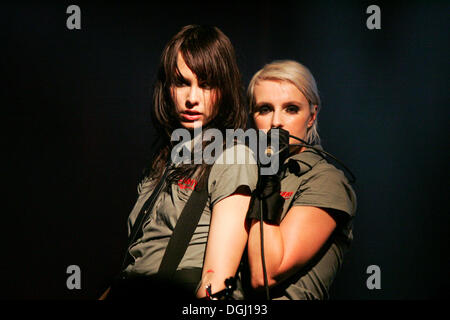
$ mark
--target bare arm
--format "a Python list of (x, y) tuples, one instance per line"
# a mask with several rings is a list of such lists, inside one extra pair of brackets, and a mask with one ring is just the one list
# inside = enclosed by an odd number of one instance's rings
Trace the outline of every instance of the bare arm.
[[(212, 215), (206, 251), (201, 285), (197, 294), (198, 297), (205, 297), (205, 286), (211, 284), (213, 294), (225, 288), (225, 279), (235, 276), (247, 242), (248, 234), (245, 228), (245, 219), (250, 200), (250, 191), (248, 187), (240, 187), (231, 195), (221, 200), (215, 204), (212, 211)], [(207, 272), (210, 270), (214, 272)]]
[[(291, 208), (283, 220), (280, 225), (276, 225), (263, 223), (264, 241), (264, 250), (268, 282), (269, 286), (273, 286), (289, 277), (297, 271), (309, 261), (320, 249), (325, 243), (336, 227), (336, 222), (325, 210), (316, 207), (296, 206)], [(260, 222), (253, 219), (250, 228), (248, 244), (248, 252), (252, 283), (253, 288), (262, 288), (264, 285), (264, 278), (261, 258), (260, 235)]]

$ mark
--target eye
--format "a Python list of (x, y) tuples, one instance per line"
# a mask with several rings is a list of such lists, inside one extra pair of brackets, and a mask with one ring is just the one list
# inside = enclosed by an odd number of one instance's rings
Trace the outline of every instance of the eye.
[(181, 77), (176, 77), (174, 82), (174, 86), (178, 87), (182, 87), (190, 85), (190, 82), (183, 77), (179, 76)]
[(272, 111), (270, 106), (268, 105), (262, 105), (258, 107), (257, 112), (261, 115), (267, 114), (268, 113)]
[(290, 105), (286, 107), (285, 110), (289, 113), (293, 114), (298, 113), (298, 112), (300, 108), (298, 106), (294, 105)]
[(199, 81), (199, 86), (200, 88), (209, 90), (213, 87), (207, 83), (209, 82), (203, 81)]

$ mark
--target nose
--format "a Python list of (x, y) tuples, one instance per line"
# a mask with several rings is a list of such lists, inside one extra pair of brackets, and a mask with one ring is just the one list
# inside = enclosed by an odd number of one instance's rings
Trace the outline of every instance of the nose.
[(281, 115), (279, 110), (275, 110), (273, 113), (271, 125), (272, 128), (282, 128), (283, 126), (281, 119)]
[(199, 100), (200, 88), (199, 88), (196, 86), (190, 86), (188, 94), (186, 100), (186, 106), (187, 108), (191, 108), (199, 104)]

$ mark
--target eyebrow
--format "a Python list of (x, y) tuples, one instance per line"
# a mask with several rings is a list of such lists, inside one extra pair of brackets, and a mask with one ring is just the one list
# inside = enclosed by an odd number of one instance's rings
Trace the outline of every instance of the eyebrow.
[(189, 80), (183, 76), (179, 70), (177, 69), (174, 78), (173, 76), (173, 81), (178, 82), (176, 81), (183, 83), (188, 83), (191, 81)]
[[(304, 103), (303, 103), (299, 101), (298, 101), (293, 100), (286, 102), (282, 104), (282, 107), (290, 106), (291, 105), (304, 106)], [(273, 104), (269, 102), (265, 102), (263, 101), (258, 103), (254, 106), (258, 107), (266, 105), (271, 106), (273, 106)]]
[(289, 101), (283, 104), (283, 106), (295, 105), (298, 106), (304, 106), (304, 103), (303, 103), (299, 101), (291, 100), (293, 101)]

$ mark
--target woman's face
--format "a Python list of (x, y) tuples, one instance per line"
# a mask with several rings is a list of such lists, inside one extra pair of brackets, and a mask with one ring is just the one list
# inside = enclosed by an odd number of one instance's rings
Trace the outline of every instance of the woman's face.
[(181, 76), (181, 80), (171, 86), (171, 90), (172, 96), (181, 125), (187, 129), (191, 129), (206, 125), (212, 120), (216, 94), (216, 90), (209, 87), (207, 83), (199, 82), (196, 75), (189, 69), (180, 53), (178, 53), (177, 62), (177, 66)]
[[(283, 128), (291, 134), (305, 140), (308, 127), (313, 125), (317, 112), (317, 106), (312, 114), (308, 101), (299, 89), (289, 81), (279, 80), (262, 80), (257, 82), (254, 88), (255, 110), (253, 117), (255, 123), (258, 129), (264, 130), (266, 133), (270, 128), (277, 127)], [(289, 144), (296, 144), (301, 143), (297, 140), (290, 138)]]

